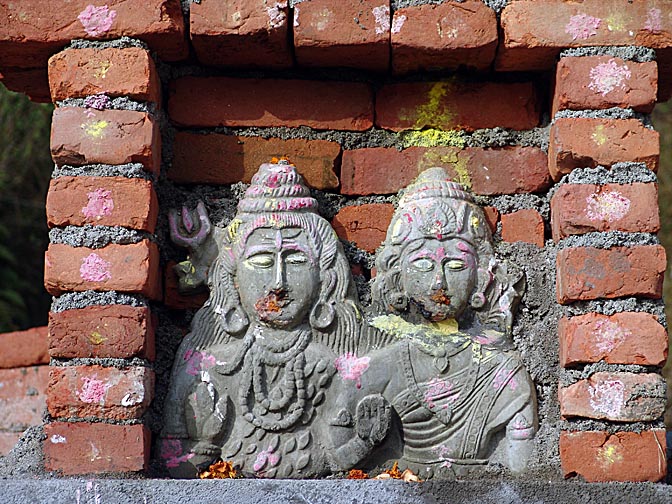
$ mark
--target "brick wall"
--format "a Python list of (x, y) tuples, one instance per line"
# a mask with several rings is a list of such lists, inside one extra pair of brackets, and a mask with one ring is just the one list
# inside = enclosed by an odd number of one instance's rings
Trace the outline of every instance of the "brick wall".
[(204, 296), (179, 296), (172, 266), (186, 255), (167, 239), (166, 211), (203, 200), (216, 223), (227, 224), (241, 189), (262, 162), (286, 155), (302, 173), (345, 246), (365, 305), (374, 252), (382, 241), (394, 207), (396, 193), (425, 168), (441, 165), (476, 195), (495, 234), (498, 254), (525, 270), (528, 288), (514, 326), (514, 339), (537, 386), (541, 427), (534, 467), (544, 474), (599, 480), (659, 481), (665, 476), (664, 385), (660, 372), (668, 350), (660, 288), (667, 259), (654, 234), (659, 230), (657, 199), (658, 134), (650, 127), (647, 114), (671, 93), (672, 25), (662, 2), (583, 1), (435, 2), (372, 0), (245, 0), (203, 0), (199, 3), (153, 0), (131, 9), (129, 2), (113, 1), (97, 7), (80, 0), (59, 6), (34, 2), (0, 5), (0, 68), (5, 85), (56, 103), (51, 140), (55, 169), (47, 201), (51, 243), (45, 258), (45, 286), (56, 297), (50, 317), (50, 372), (45, 450), (47, 468), (68, 474), (140, 471), (148, 467), (174, 351)]

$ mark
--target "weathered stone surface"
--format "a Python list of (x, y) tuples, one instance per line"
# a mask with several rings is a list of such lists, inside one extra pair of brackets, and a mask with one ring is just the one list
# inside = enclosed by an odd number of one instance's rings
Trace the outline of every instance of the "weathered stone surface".
[(336, 165), (341, 151), (339, 143), (323, 140), (283, 139), (222, 135), (215, 134), (201, 135), (185, 132), (180, 132), (175, 135), (173, 163), (168, 172), (169, 179), (179, 183), (204, 184), (231, 184), (241, 181), (248, 184), (260, 164), (284, 157), (300, 166), (300, 173), (310, 187), (323, 190), (336, 189), (340, 183), (336, 174)]
[(310, 67), (351, 67), (384, 72), (388, 70), (390, 54), (390, 15), (389, 0), (340, 0), (336, 5), (330, 0), (308, 0), (294, 6), (293, 32), (295, 57), (299, 66)]
[(568, 184), (560, 186), (551, 200), (551, 220), (553, 239), (557, 241), (568, 236), (592, 232), (617, 231), (658, 233), (660, 225), (657, 184), (633, 183), (631, 184)]
[(347, 206), (342, 208), (333, 219), (331, 223), (339, 238), (353, 242), (358, 247), (373, 254), (384, 240), (387, 228), (394, 212), (394, 207), (390, 204), (379, 204), (373, 203), (354, 206)]
[(448, 69), (455, 70), (461, 67), (467, 67), (483, 70), (489, 68), (494, 58), (498, 38), (496, 13), (479, 0), (467, 0), (463, 3), (447, 2), (440, 4), (422, 4), (395, 10), (391, 26), (392, 60), (393, 71), (400, 74), (426, 70)]
[(666, 473), (666, 465), (665, 461), (666, 445), (665, 431), (661, 429), (639, 432), (619, 432), (610, 435), (606, 432), (592, 431), (561, 432), (559, 445), (563, 472), (566, 478), (579, 475), (589, 482), (611, 481), (654, 482), (664, 480)]
[(123, 369), (94, 365), (81, 366), (51, 367), (47, 400), (47, 406), (51, 416), (57, 418), (87, 418), (91, 417), (115, 420), (127, 420), (140, 418), (147, 409), (153, 397), (154, 387), (154, 372), (146, 367), (131, 367)]
[(607, 109), (613, 107), (631, 108), (644, 113), (651, 113), (655, 104), (657, 92), (658, 70), (656, 61), (639, 63), (608, 56), (562, 57), (556, 68), (554, 93), (552, 107), (552, 115), (561, 110)]
[(44, 456), (46, 470), (59, 471), (64, 475), (124, 472), (137, 472), (147, 468), (150, 452), (150, 431), (143, 425), (138, 424), (128, 425), (116, 425), (105, 423), (81, 423), (53, 422), (45, 426)]
[(61, 177), (51, 180), (47, 197), (47, 219), (50, 227), (71, 225), (80, 226), (87, 224), (113, 226), (120, 226), (154, 233), (158, 212), (158, 200), (151, 181), (139, 178), (107, 177), (85, 177)]
[(0, 347), (2, 350), (0, 353), (0, 368), (12, 368), (23, 367), (42, 364), (47, 364), (49, 360), (47, 334), (49, 329), (45, 326), (33, 328), (27, 330), (4, 333), (0, 334)]
[(565, 367), (579, 364), (597, 362), (601, 360), (611, 364), (631, 364), (660, 366), (665, 363), (668, 352), (668, 340), (666, 330), (651, 313), (625, 312), (608, 316), (594, 313), (568, 318), (564, 317), (559, 320), (558, 330), (560, 342), (560, 364)]
[(124, 358), (139, 357), (154, 361), (155, 351), (155, 343), (154, 324), (149, 309), (145, 307), (135, 307), (124, 305), (110, 305), (106, 306), (91, 306), (79, 309), (51, 312), (49, 316), (49, 353), (52, 357), (63, 358)]
[[(268, 127), (279, 126), (292, 127), (307, 126), (317, 129), (335, 129), (357, 131), (369, 129), (373, 123), (373, 99), (371, 89), (367, 84), (348, 82), (259, 79), (240, 79), (224, 77), (183, 77), (172, 82), (168, 107), (170, 117), (176, 124), (184, 126), (251, 126)], [(280, 93), (283, 99), (277, 99)]]
[(610, 166), (617, 162), (642, 162), (654, 171), (657, 170), (660, 150), (658, 132), (647, 128), (638, 120), (634, 119), (561, 118), (556, 120), (550, 129), (548, 157), (550, 174), (556, 181), (575, 168), (602, 166)]
[(653, 421), (659, 419), (665, 411), (666, 397), (666, 385), (663, 377), (653, 373), (638, 374), (615, 372), (597, 372), (589, 378), (559, 389), (560, 410), (563, 417), (582, 417), (624, 422), (647, 421)]
[(606, 250), (589, 247), (565, 248), (558, 253), (556, 265), (557, 269), (556, 284), (558, 303), (566, 304), (572, 301), (604, 298), (614, 298), (626, 296), (642, 296), (650, 298), (659, 298), (662, 294), (662, 284), (666, 263), (666, 256), (664, 248), (658, 245), (649, 246), (621, 247)]
[[(525, 130), (538, 126), (540, 119), (540, 105), (536, 90), (532, 83), (496, 83), (492, 82), (472, 83), (454, 81), (394, 83), (383, 86), (376, 95), (376, 126), (393, 131), (414, 130), (432, 128), (447, 130), (457, 129), (471, 131), (481, 128), (503, 127), (518, 130)], [(484, 115), (483, 110), (489, 111)]]
[(539, 212), (533, 209), (524, 209), (511, 213), (501, 215), (502, 229), (502, 240), (509, 242), (524, 242), (533, 244), (543, 249), (544, 243), (544, 222)]

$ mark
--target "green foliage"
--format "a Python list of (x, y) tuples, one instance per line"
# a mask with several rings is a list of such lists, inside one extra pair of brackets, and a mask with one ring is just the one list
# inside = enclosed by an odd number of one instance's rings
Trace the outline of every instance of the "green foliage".
[(45, 200), (51, 171), (53, 167), (49, 151), (49, 132), (53, 106), (33, 104), (23, 95), (10, 92), (0, 85), (0, 332), (22, 329), (46, 323), (50, 299), (43, 289), (43, 255), (49, 238), (44, 213)]

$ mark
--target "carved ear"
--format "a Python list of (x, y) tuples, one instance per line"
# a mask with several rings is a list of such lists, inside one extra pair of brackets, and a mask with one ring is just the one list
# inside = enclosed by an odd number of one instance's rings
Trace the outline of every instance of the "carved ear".
[(310, 312), (309, 320), (312, 327), (319, 330), (327, 329), (333, 323), (335, 316), (335, 310), (329, 303), (318, 301)]
[(222, 326), (227, 333), (232, 334), (237, 334), (246, 330), (249, 324), (249, 320), (246, 314), (240, 306), (232, 306), (225, 311), (222, 315)]
[(389, 302), (392, 307), (393, 308), (398, 311), (404, 311), (407, 309), (409, 300), (406, 294), (402, 292), (391, 292), (388, 296)]

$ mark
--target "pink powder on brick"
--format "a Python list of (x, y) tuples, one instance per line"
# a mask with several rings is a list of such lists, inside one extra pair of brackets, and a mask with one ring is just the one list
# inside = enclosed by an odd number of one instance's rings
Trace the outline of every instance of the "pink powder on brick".
[(90, 255), (83, 259), (80, 268), (80, 275), (83, 280), (94, 282), (101, 282), (111, 278), (110, 268), (111, 264), (103, 259), (97, 253), (91, 253)]
[(116, 17), (116, 10), (110, 10), (107, 5), (105, 5), (98, 7), (90, 4), (79, 14), (78, 18), (87, 34), (91, 36), (98, 36), (109, 31)]
[(605, 221), (610, 223), (622, 219), (628, 212), (631, 204), (630, 200), (617, 191), (612, 191), (607, 193), (591, 194), (586, 199), (587, 206), (585, 211), (588, 218), (592, 221)]
[(591, 81), (588, 87), (592, 90), (605, 96), (615, 89), (628, 90), (626, 82), (631, 76), (631, 72), (626, 64), (620, 65), (614, 59), (610, 59), (608, 62), (597, 65), (591, 69), (590, 74)]
[(94, 377), (83, 377), (82, 380), (83, 384), (78, 394), (79, 399), (83, 402), (88, 403), (99, 403), (103, 402), (107, 389), (112, 385), (104, 383), (104, 382)]
[(111, 199), (112, 192), (99, 187), (96, 191), (88, 192), (88, 202), (86, 206), (81, 209), (85, 217), (90, 218), (100, 219), (104, 216), (110, 216), (114, 207), (114, 203), (112, 197)]
[(662, 31), (662, 11), (657, 8), (651, 8), (648, 12), (646, 21), (644, 27), (647, 30), (656, 33)]
[(582, 39), (587, 39), (597, 34), (597, 30), (601, 23), (601, 19), (583, 13), (581, 14), (573, 15), (565, 27), (565, 32), (572, 36), (572, 40)]

